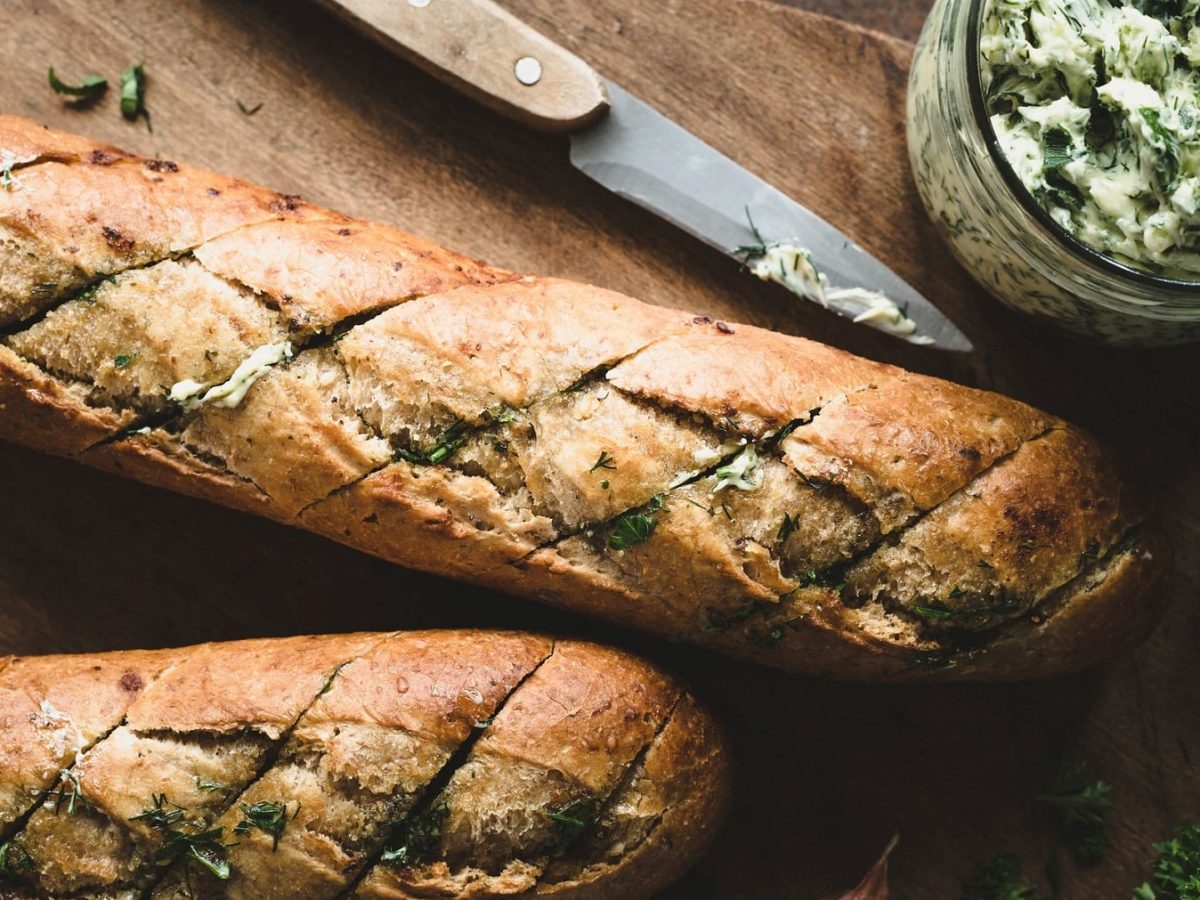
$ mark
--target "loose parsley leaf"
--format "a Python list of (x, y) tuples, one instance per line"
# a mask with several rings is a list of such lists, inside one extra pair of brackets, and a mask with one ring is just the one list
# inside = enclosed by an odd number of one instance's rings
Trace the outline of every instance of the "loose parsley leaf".
[(252, 107), (248, 107), (239, 99), (237, 102), (237, 106), (242, 113), (248, 117), (253, 116), (263, 107), (263, 103), (261, 101)]
[(1169, 841), (1154, 845), (1159, 857), (1153, 865), (1152, 881), (1143, 884), (1133, 893), (1134, 900), (1197, 900), (1200, 896), (1200, 824), (1186, 823), (1178, 829), (1175, 837)]
[[(277, 849), (280, 838), (287, 824), (287, 804), (268, 801), (258, 801), (253, 804), (239, 803), (243, 818), (233, 829), (234, 833), (241, 836), (249, 835), (254, 827), (273, 837), (273, 851)], [(292, 818), (300, 812), (299, 803)]]
[(449, 807), (445, 802), (441, 802), (410, 818), (404, 831), (403, 843), (399, 847), (386, 849), (380, 858), (383, 863), (397, 866), (405, 866), (414, 865), (428, 860), (438, 853), (442, 828), (449, 813)]
[(117, 355), (114, 359), (114, 364), (115, 368), (120, 369), (124, 368), (138, 358), (139, 354), (136, 350), (129, 353)]
[(605, 451), (602, 450), (599, 457), (588, 473), (593, 473), (600, 469), (616, 470), (617, 466), (614, 458)]
[(551, 808), (544, 814), (554, 822), (560, 841), (568, 844), (594, 824), (599, 812), (594, 801), (588, 798), (578, 798), (558, 808)]
[(1030, 900), (1033, 896), (1033, 888), (1021, 881), (1021, 863), (1016, 857), (1009, 855), (999, 857), (984, 868), (963, 886), (962, 900)]
[(1059, 771), (1049, 791), (1039, 796), (1037, 800), (1056, 809), (1064, 839), (1077, 858), (1084, 862), (1097, 862), (1108, 849), (1108, 835), (1105, 817), (1112, 804), (1110, 786), (1101, 780), (1096, 779), (1086, 764), (1076, 761), (1064, 765)]
[(121, 97), (120, 106), (122, 114), (128, 121), (136, 121), (141, 115), (146, 118), (148, 130), (152, 131), (150, 115), (144, 104), (145, 82), (144, 63), (138, 63), (129, 67), (121, 73)]
[(105, 78), (95, 75), (86, 76), (79, 85), (67, 84), (58, 78), (53, 67), (48, 68), (48, 81), (50, 86), (56, 93), (74, 98), (71, 102), (79, 104), (86, 104), (98, 98), (108, 88), (108, 82)]

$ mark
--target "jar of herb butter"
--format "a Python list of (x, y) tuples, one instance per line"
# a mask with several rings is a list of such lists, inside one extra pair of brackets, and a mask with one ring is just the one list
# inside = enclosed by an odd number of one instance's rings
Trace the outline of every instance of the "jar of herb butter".
[(1181, 0), (1179, 15), (1146, 15), (1143, 3), (1114, 0), (937, 0), (918, 45), (911, 75), (908, 106), (909, 152), (922, 199), (961, 262), (983, 287), (1004, 303), (1082, 339), (1114, 345), (1168, 345), (1200, 340), (1200, 30), (1195, 26), (1200, 0)]

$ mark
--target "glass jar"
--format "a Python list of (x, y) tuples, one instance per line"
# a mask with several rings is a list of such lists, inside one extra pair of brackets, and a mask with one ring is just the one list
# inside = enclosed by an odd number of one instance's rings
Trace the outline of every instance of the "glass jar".
[(1006, 305), (1046, 322), (1061, 331), (1097, 343), (1144, 346), (1177, 344), (1200, 340), (1200, 282), (1161, 277), (1122, 264), (1086, 246), (1051, 220), (1006, 161), (984, 105), (980, 68), (980, 28), (986, 0), (937, 0), (918, 43), (910, 80), (908, 104), (908, 141), (912, 166), (923, 202), (963, 265), (983, 287)]

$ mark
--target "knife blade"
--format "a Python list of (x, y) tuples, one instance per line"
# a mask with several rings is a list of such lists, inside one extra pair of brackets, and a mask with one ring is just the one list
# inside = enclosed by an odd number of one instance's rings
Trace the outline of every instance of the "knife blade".
[[(445, 82), (504, 114), (541, 130), (571, 133), (571, 161), (581, 172), (615, 193), (651, 211), (723, 253), (746, 261), (740, 249), (762, 239), (803, 247), (832, 288), (853, 288), (884, 296), (916, 327), (915, 335), (884, 329), (884, 333), (947, 351), (970, 352), (973, 344), (946, 316), (901, 277), (831, 224), (612, 82), (603, 80), (583, 61), (488, 0), (322, 0), (363, 31)], [(862, 291), (805, 289), (799, 294), (855, 321), (865, 321)]]

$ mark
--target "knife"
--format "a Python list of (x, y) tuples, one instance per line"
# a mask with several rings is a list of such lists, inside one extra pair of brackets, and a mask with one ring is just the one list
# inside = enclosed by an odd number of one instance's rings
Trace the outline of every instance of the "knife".
[[(490, 0), (320, 0), (364, 33), (438, 78), (503, 115), (542, 131), (571, 134), (571, 162), (583, 173), (615, 193), (659, 215), (710, 246), (745, 262), (747, 247), (778, 241), (810, 251), (813, 265), (836, 288), (858, 288), (886, 297), (909, 335), (887, 327), (885, 333), (945, 350), (970, 352), (971, 341), (927, 299), (885, 265), (836, 228), (612, 82), (600, 77), (591, 67)], [(879, 325), (879, 315), (864, 315), (863, 291), (816, 289), (796, 292), (852, 319)], [(762, 278), (777, 274), (760, 267)]]

